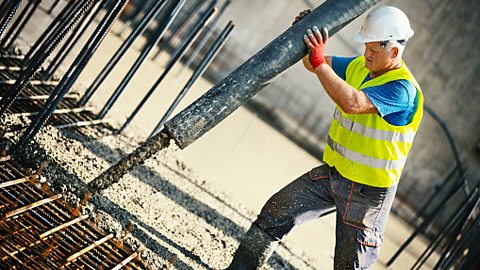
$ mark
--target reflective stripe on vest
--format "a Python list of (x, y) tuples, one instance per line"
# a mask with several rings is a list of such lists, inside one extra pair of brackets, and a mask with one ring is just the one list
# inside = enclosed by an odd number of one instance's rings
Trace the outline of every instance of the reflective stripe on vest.
[(357, 122), (355, 122), (350, 119), (342, 117), (341, 113), (336, 106), (333, 118), (344, 128), (348, 130), (373, 139), (383, 140), (387, 141), (396, 142), (412, 142), (416, 132), (403, 133), (384, 130), (379, 130), (362, 125)]
[(333, 141), (333, 139), (329, 136), (327, 140), (327, 144), (336, 152), (345, 158), (365, 165), (374, 168), (382, 169), (391, 170), (401, 169), (405, 165), (406, 159), (394, 160), (385, 160), (367, 156), (348, 149), (341, 145)]

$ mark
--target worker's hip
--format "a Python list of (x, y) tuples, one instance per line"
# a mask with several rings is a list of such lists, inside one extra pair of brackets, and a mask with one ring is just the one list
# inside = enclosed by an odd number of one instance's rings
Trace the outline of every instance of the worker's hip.
[(386, 220), (392, 205), (394, 197), (398, 186), (394, 185), (386, 188), (370, 186), (365, 184), (361, 184), (346, 178), (339, 174), (335, 168), (327, 165), (323, 165), (313, 169), (308, 174), (317, 177), (311, 177), (312, 181), (317, 181), (319, 172), (323, 172), (328, 171), (328, 178), (324, 179), (328, 181), (328, 186), (330, 194), (341, 217), (343, 222), (347, 225), (356, 227), (362, 229), (370, 229), (383, 232)]
[(374, 187), (357, 183), (343, 177), (333, 168), (325, 164), (311, 170), (293, 181), (271, 197), (264, 206), (256, 222), (261, 227), (270, 232), (272, 237), (280, 239), (296, 225), (321, 217), (336, 210), (341, 222), (352, 227), (363, 230), (370, 230), (382, 233), (396, 192), (396, 186), (385, 188)]

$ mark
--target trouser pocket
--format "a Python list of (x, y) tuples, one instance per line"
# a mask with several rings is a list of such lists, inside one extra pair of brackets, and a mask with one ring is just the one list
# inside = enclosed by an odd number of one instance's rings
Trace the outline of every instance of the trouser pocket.
[(363, 230), (357, 230), (357, 243), (358, 269), (368, 269), (374, 264), (378, 257), (380, 248), (383, 244), (383, 233), (375, 230), (369, 229)]
[(363, 229), (378, 229), (382, 230), (388, 215), (393, 197), (395, 193), (395, 189), (373, 187), (352, 182), (351, 183), (351, 187), (348, 196), (343, 219), (344, 223)]
[(318, 180), (327, 179), (329, 178), (330, 168), (328, 165), (321, 165), (323, 166), (316, 167), (312, 169), (308, 172), (308, 177), (309, 175), (310, 180), (314, 181)]

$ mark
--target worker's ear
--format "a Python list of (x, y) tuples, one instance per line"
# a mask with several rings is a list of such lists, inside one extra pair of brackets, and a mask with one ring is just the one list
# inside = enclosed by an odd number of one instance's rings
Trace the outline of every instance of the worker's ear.
[(399, 48), (397, 47), (393, 47), (391, 52), (392, 54), (391, 53), (391, 58), (396, 58), (398, 56), (399, 52)]

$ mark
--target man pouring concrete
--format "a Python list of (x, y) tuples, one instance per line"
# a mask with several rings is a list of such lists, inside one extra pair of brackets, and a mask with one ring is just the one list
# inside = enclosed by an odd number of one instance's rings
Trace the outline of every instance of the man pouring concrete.
[[(257, 269), (266, 262), (280, 240), (297, 225), (336, 211), (336, 237), (334, 269), (367, 269), (375, 263), (382, 245), (385, 226), (406, 159), (422, 117), (423, 97), (419, 85), (403, 61), (402, 56), (407, 42), (413, 35), (408, 18), (400, 9), (388, 5), (372, 10), (366, 18), (360, 31), (355, 34), (354, 40), (365, 44), (364, 56), (354, 57), (324, 56), (324, 50), (328, 37), (328, 29), (314, 27), (308, 30), (304, 38), (310, 54), (303, 61), (307, 70), (315, 74), (328, 95), (336, 105), (331, 122), (323, 157), (324, 165), (314, 168), (289, 184), (270, 198), (242, 240), (228, 269)], [(310, 12), (305, 11), (295, 18), (294, 24)]]

